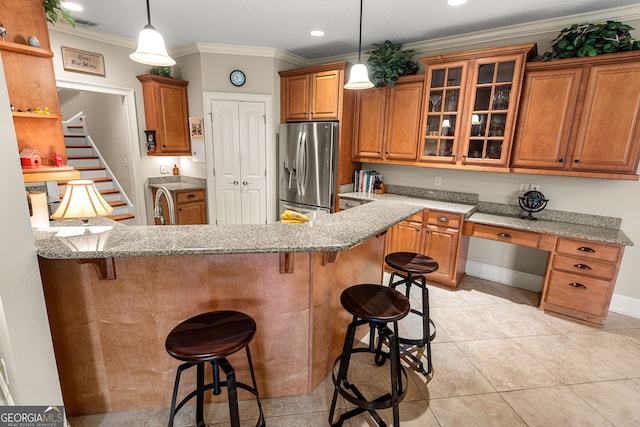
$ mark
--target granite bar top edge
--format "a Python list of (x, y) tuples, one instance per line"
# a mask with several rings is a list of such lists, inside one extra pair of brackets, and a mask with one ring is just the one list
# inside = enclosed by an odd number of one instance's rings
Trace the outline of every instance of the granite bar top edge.
[(192, 177), (180, 175), (175, 176), (171, 175), (172, 176), (158, 177), (149, 177), (147, 181), (148, 182), (148, 186), (153, 188), (166, 187), (170, 191), (184, 191), (200, 189), (206, 189), (206, 180), (201, 178)]

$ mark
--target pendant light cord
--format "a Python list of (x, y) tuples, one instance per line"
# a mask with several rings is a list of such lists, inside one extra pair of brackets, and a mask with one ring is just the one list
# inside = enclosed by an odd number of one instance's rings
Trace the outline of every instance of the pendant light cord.
[(150, 9), (149, 0), (146, 0), (147, 12), (148, 21), (148, 25), (151, 26)]
[(361, 54), (362, 34), (362, 25), (363, 5), (363, 0), (360, 0), (360, 11), (359, 32), (359, 40), (358, 59), (359, 64), (361, 61)]

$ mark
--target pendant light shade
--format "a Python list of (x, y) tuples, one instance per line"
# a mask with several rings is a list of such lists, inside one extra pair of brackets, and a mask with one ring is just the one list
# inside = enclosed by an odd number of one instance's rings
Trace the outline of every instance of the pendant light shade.
[(170, 66), (175, 65), (176, 61), (168, 55), (162, 35), (151, 25), (149, 1), (147, 0), (147, 11), (148, 23), (139, 34), (138, 45), (137, 50), (130, 55), (130, 59), (143, 64), (155, 66)]
[(349, 80), (344, 86), (345, 89), (351, 89), (358, 90), (370, 88), (375, 85), (370, 81), (367, 68), (361, 61), (362, 26), (362, 20), (363, 0), (360, 0), (360, 12), (359, 35), (358, 62), (351, 68)]

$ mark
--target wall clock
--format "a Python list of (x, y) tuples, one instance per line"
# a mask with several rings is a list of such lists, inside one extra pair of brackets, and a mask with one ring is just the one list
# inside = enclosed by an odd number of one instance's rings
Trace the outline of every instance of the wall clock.
[(246, 81), (246, 77), (243, 71), (239, 70), (233, 70), (230, 74), (230, 80), (233, 85), (237, 87), (244, 85)]

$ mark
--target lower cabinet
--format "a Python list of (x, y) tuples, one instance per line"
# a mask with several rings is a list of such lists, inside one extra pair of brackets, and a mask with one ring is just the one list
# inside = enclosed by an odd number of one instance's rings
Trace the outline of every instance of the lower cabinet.
[(468, 245), (468, 237), (462, 236), (461, 229), (463, 222), (463, 215), (433, 210), (427, 210), (415, 215), (391, 228), (388, 232), (386, 254), (394, 252), (414, 252), (429, 256), (438, 262), (440, 268), (427, 276), (427, 281), (450, 287), (456, 287), (464, 275)]
[(593, 323), (601, 324), (607, 316), (608, 310), (624, 248), (617, 245), (610, 245), (563, 238), (559, 238), (550, 258), (545, 276), (540, 307), (545, 310), (555, 312)]
[[(171, 193), (175, 208), (176, 218), (176, 225), (186, 225), (207, 224), (206, 214), (205, 189), (195, 190), (173, 191)], [(169, 224), (169, 210), (164, 197), (162, 201), (165, 224)], [(156, 217), (155, 224), (161, 225), (161, 220)], [(153, 189), (153, 199), (155, 200), (156, 189)]]

